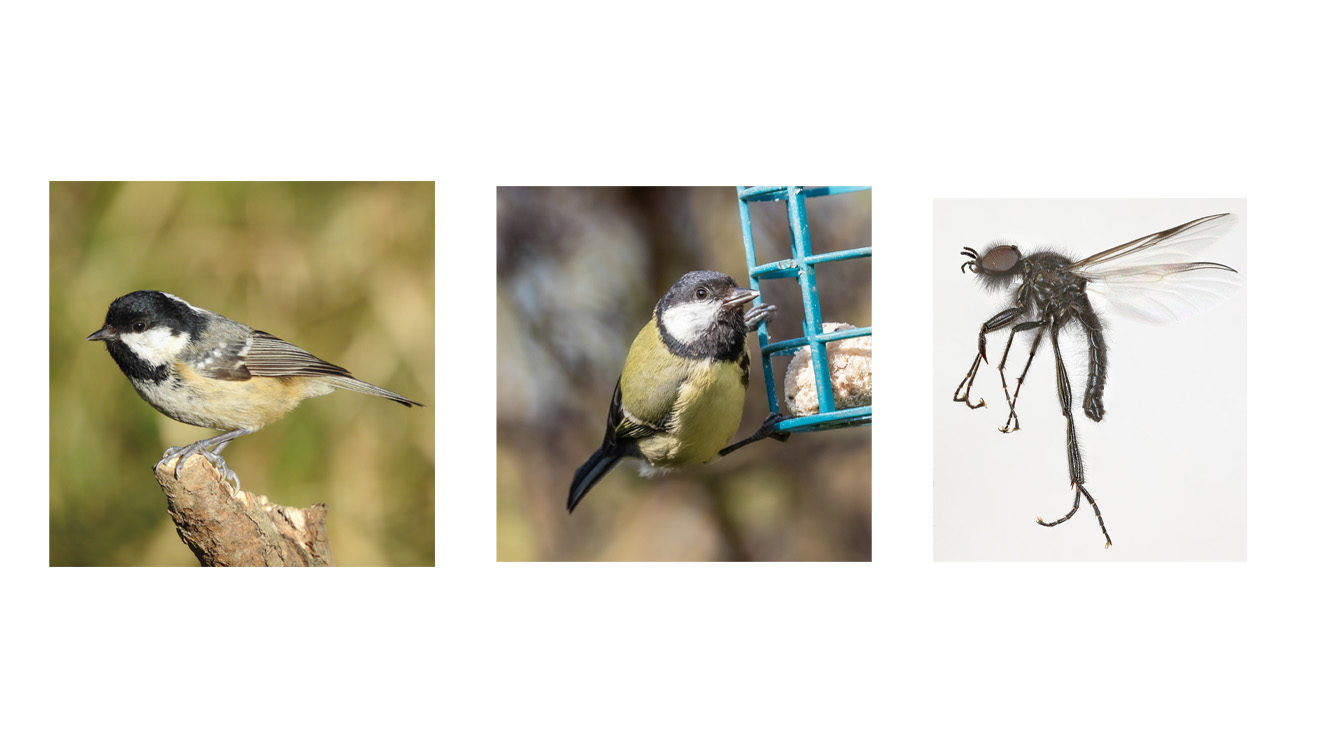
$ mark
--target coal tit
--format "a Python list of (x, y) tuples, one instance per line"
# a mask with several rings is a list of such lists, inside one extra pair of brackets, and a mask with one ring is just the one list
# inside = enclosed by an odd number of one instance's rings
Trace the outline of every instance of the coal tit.
[(630, 348), (610, 406), (603, 443), (575, 473), (566, 504), (570, 513), (590, 489), (624, 457), (642, 458), (644, 475), (672, 468), (703, 463), (731, 450), (723, 448), (740, 424), (749, 376), (749, 359), (745, 344), (748, 328), (773, 315), (776, 307), (759, 304), (744, 314), (743, 307), (759, 296), (758, 292), (738, 287), (732, 277), (716, 271), (693, 271), (680, 278), (659, 301), (650, 320), (637, 335)]
[(209, 456), (238, 487), (237, 477), (218, 454), (233, 439), (255, 431), (287, 414), (303, 399), (327, 394), (338, 388), (387, 398), (409, 407), (422, 404), (353, 377), (350, 372), (278, 338), (193, 305), (173, 295), (155, 290), (141, 290), (122, 296), (111, 303), (102, 328), (85, 338), (89, 341), (104, 341), (110, 354), (142, 398), (166, 416), (186, 424), (222, 430), (226, 433), (167, 451), (156, 467), (177, 455), (174, 477), (187, 457), (198, 452)]

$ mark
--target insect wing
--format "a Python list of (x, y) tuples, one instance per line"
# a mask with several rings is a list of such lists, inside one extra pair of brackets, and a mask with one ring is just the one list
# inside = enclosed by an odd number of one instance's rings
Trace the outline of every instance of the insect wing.
[(1240, 277), (1231, 267), (1217, 263), (1196, 260), (1197, 254), (1230, 231), (1237, 221), (1233, 214), (1219, 214), (1194, 220), (1176, 227), (1140, 238), (1081, 260), (1071, 266), (1073, 272), (1087, 279), (1087, 289), (1108, 302), (1115, 312), (1146, 321), (1172, 322), (1207, 310), (1235, 293), (1241, 284)]

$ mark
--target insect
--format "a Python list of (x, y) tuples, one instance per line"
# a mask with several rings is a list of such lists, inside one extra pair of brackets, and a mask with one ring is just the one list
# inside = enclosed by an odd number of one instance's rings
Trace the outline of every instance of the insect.
[[(1108, 249), (1076, 262), (1057, 251), (1043, 248), (1024, 255), (1015, 245), (995, 244), (981, 254), (966, 246), (960, 254), (968, 259), (960, 268), (978, 275), (988, 291), (1006, 290), (1015, 285), (1013, 305), (991, 317), (981, 326), (976, 357), (953, 397), (973, 410), (986, 406), (983, 398), (973, 405), (970, 391), (982, 361), (987, 363), (986, 334), (1009, 327), (1009, 336), (997, 370), (1010, 413), (1000, 430), (1007, 434), (1019, 429), (1016, 400), (1042, 339), (1048, 333), (1054, 354), (1058, 399), (1067, 424), (1067, 456), (1074, 502), (1065, 516), (1049, 522), (1037, 517), (1037, 523), (1049, 527), (1064, 523), (1076, 513), (1084, 495), (1095, 514), (1108, 548), (1112, 543), (1096, 500), (1085, 486), (1085, 475), (1072, 409), (1072, 389), (1059, 344), (1059, 332), (1074, 328), (1084, 336), (1089, 357), (1082, 406), (1087, 417), (1099, 423), (1104, 415), (1103, 395), (1109, 371), (1103, 321), (1092, 307), (1091, 294), (1103, 296), (1116, 312), (1149, 321), (1166, 322), (1190, 316), (1233, 294), (1240, 284), (1236, 270), (1224, 264), (1195, 260), (1196, 254), (1227, 233), (1236, 224), (1236, 216), (1227, 213), (1203, 217)], [(1004, 370), (1016, 334), (1035, 331), (1025, 364), (1011, 396)]]

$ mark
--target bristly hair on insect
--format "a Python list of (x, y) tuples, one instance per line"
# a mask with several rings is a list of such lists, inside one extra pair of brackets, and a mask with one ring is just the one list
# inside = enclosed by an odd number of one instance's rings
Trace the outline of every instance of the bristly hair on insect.
[[(1112, 543), (1098, 504), (1085, 485), (1084, 465), (1072, 410), (1072, 388), (1059, 343), (1060, 331), (1080, 330), (1087, 346), (1087, 376), (1082, 398), (1083, 412), (1093, 421), (1100, 422), (1104, 415), (1103, 399), (1109, 364), (1104, 322), (1091, 305), (1091, 294), (1104, 296), (1116, 311), (1151, 321), (1170, 321), (1194, 314), (1233, 294), (1240, 284), (1235, 270), (1225, 264), (1195, 260), (1196, 254), (1224, 235), (1236, 224), (1236, 217), (1227, 213), (1203, 217), (1117, 246), (1076, 262), (1054, 249), (1040, 248), (1024, 255), (1014, 243), (994, 241), (981, 252), (964, 246), (960, 271), (974, 273), (989, 292), (1014, 288), (1012, 305), (989, 318), (980, 328), (976, 356), (952, 398), (974, 410), (985, 406), (984, 398), (971, 402), (971, 389), (981, 363), (989, 363), (986, 348), (987, 334), (1009, 327), (1009, 336), (997, 368), (1010, 413), (1000, 430), (1006, 434), (1020, 429), (1016, 406), (1021, 386), (1047, 332), (1054, 353), (1057, 395), (1066, 423), (1068, 467), (1075, 500), (1066, 515), (1054, 521), (1036, 520), (1043, 526), (1055, 526), (1073, 517), (1083, 496), (1094, 511), (1108, 548)], [(1025, 365), (1011, 394), (1005, 368), (1016, 334), (1030, 333), (1032, 340)]]

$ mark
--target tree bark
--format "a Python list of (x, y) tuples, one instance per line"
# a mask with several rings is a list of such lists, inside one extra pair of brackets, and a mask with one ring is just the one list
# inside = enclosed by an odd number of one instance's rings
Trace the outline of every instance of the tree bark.
[(167, 498), (168, 509), (180, 537), (204, 566), (331, 566), (333, 561), (325, 524), (328, 511), (323, 503), (304, 509), (280, 506), (259, 495), (246, 491), (236, 492), (210, 460), (201, 455), (193, 455), (183, 464), (178, 480), (174, 476), (175, 459), (162, 464), (154, 472)]

